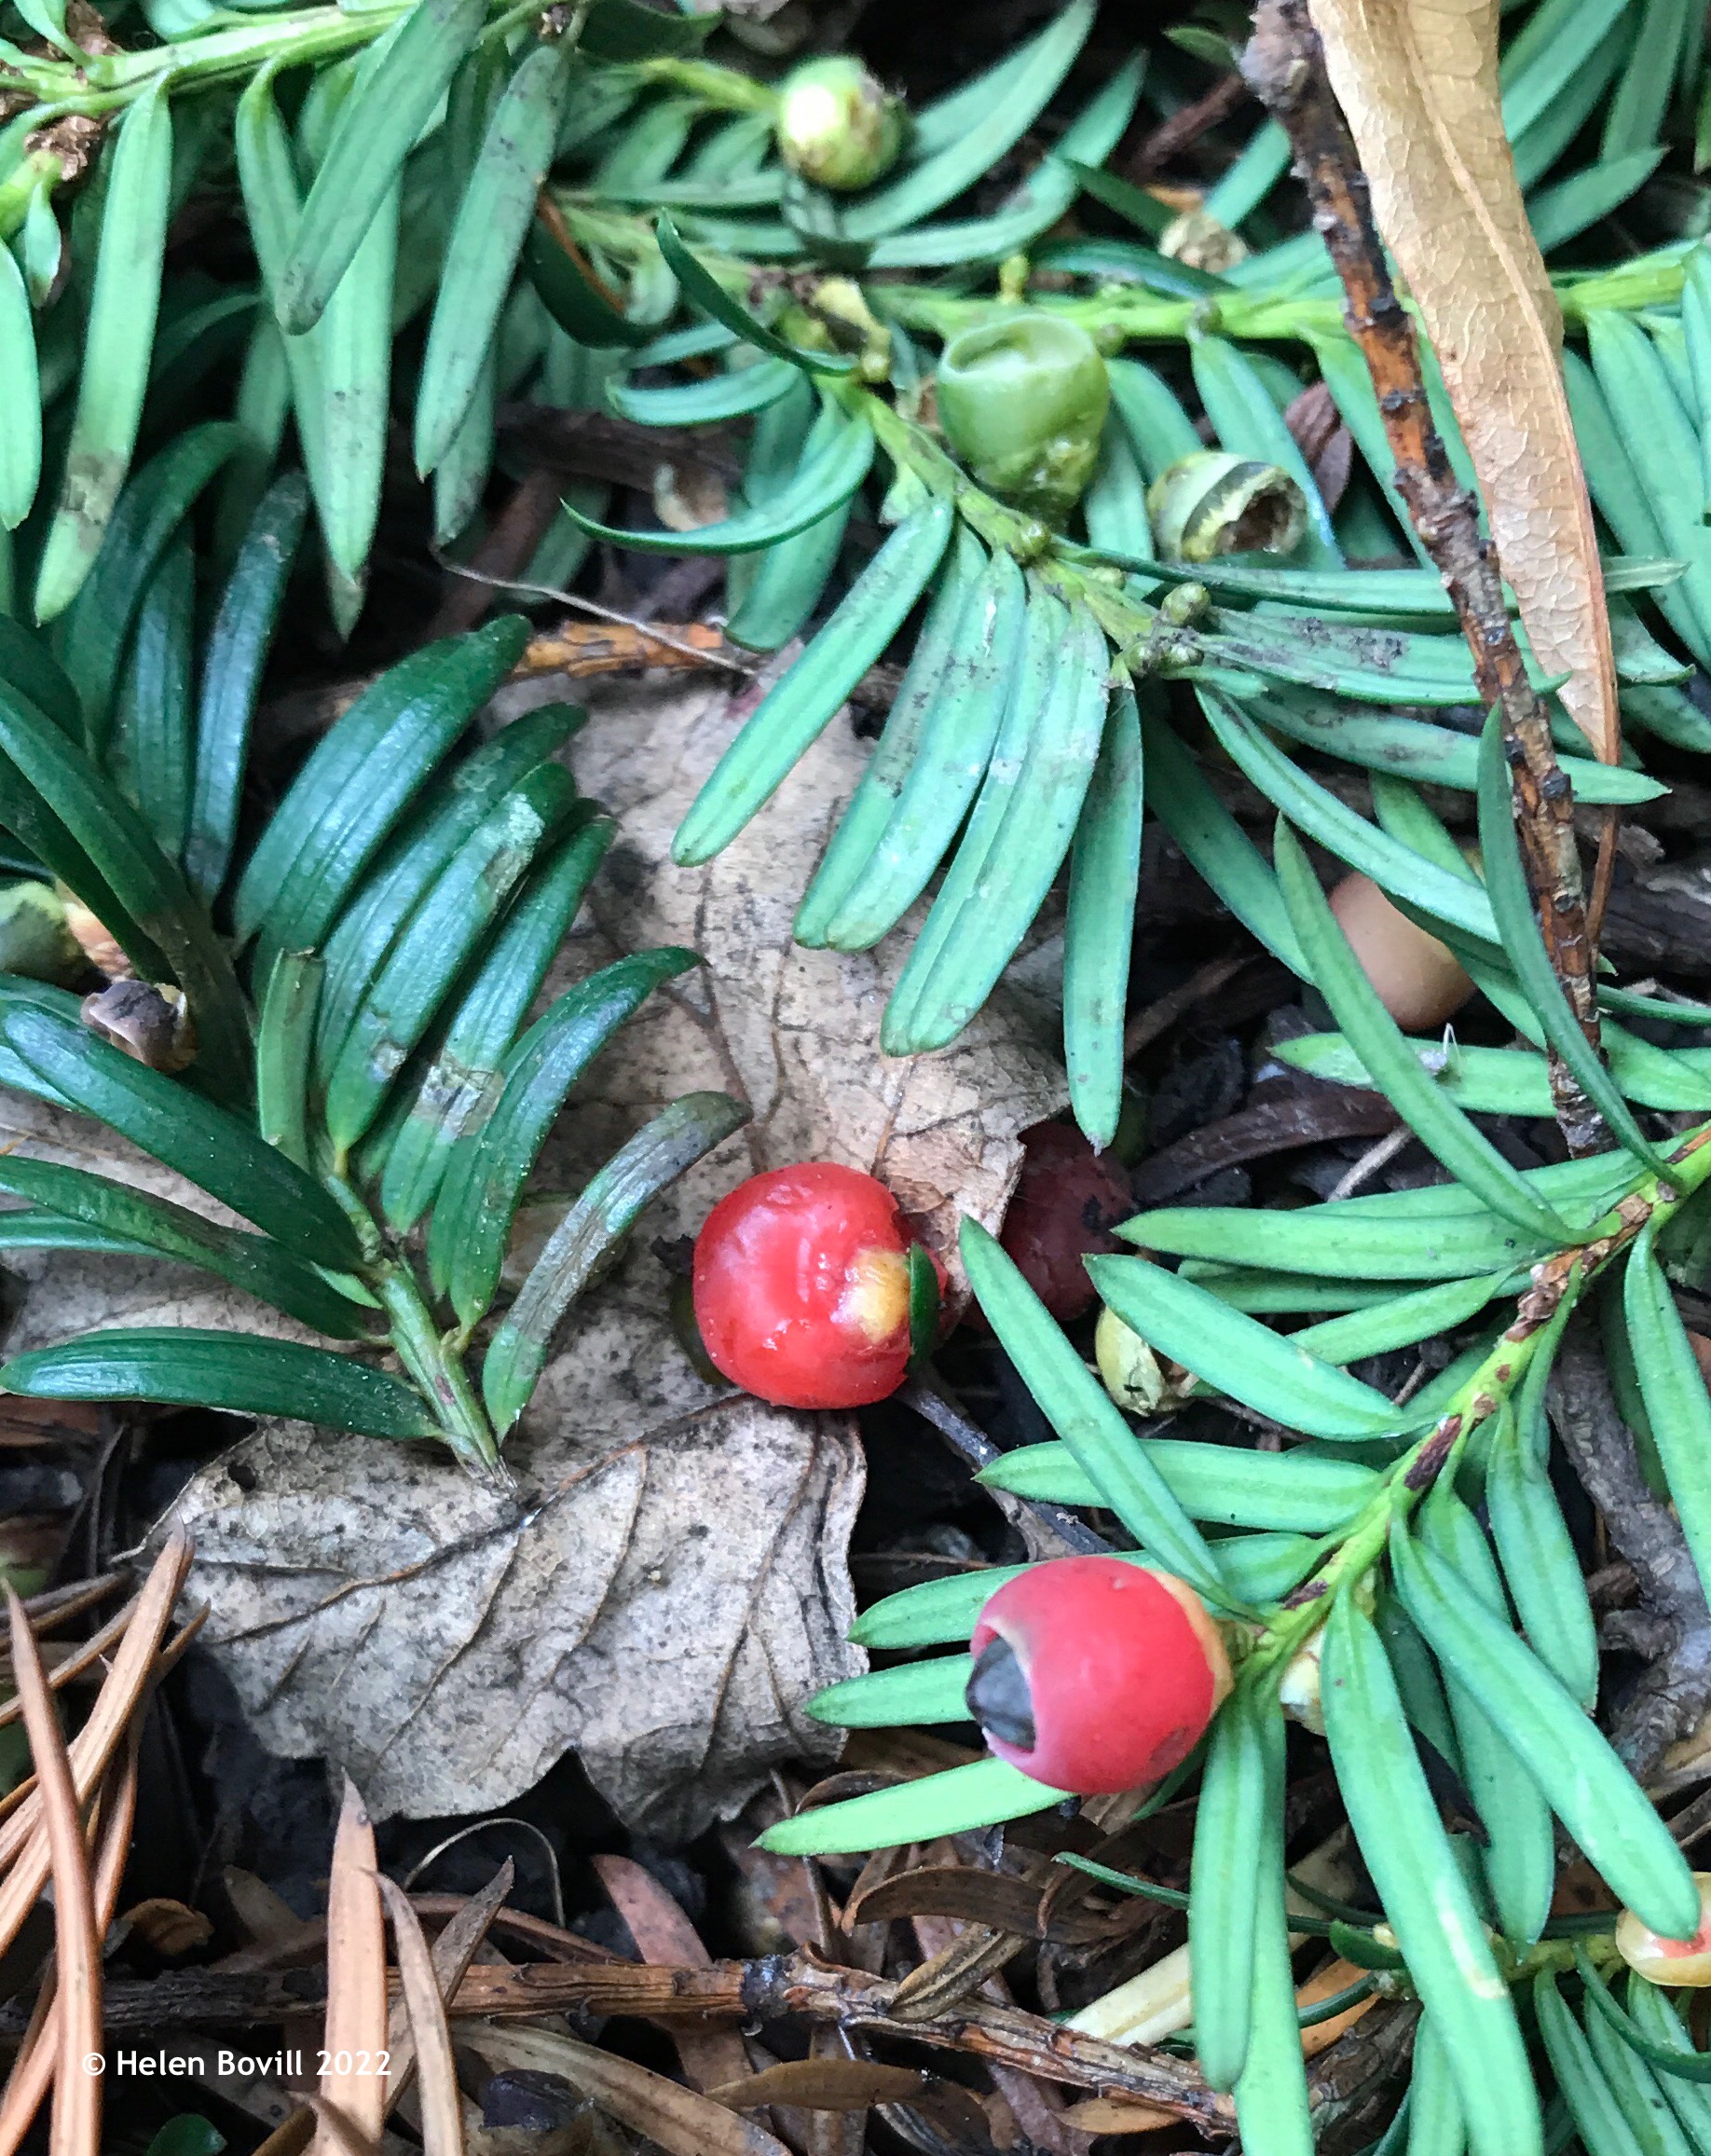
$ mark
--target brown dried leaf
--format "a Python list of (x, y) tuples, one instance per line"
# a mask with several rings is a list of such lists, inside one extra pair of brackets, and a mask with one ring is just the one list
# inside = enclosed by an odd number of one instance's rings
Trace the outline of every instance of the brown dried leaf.
[(1614, 668), (1595, 534), (1560, 372), (1561, 316), (1526, 217), (1501, 120), (1498, 74), (1499, 0), (1309, 0), (1333, 86), (1350, 124), (1371, 187), (1376, 220), (1419, 309), (1482, 486), (1501, 569), (1515, 593), (1538, 663), (1548, 675), (1568, 674), (1562, 699), (1604, 762), (1615, 762), (1621, 741)]
[[(235, 1866), (226, 1866), (220, 1874), (232, 1912), (253, 1945), (265, 1952), (288, 1941), (294, 1942), (308, 1928), (287, 1902), (255, 1874)], [(226, 1960), (226, 1966), (244, 1967), (251, 1949), (247, 1947)]]
[(1021, 1878), (980, 1870), (965, 1865), (929, 1865), (894, 1873), (864, 1890), (858, 1883), (845, 1906), (842, 1921), (845, 1929), (920, 1915), (947, 1916), (1032, 1938), (1042, 1936), (1039, 1921), (1040, 1886)]
[(58, 2070), (61, 2045), (54, 2009), (58, 1992), (51, 1982), (52, 1963), (49, 1957), (17, 2056), (6, 2084), (4, 2101), (0, 2103), (0, 2149), (7, 2156), (15, 2156)]
[(1015, 2149), (1021, 2138), (1015, 2117), (1003, 2096), (994, 2093), (982, 2096), (953, 2080), (930, 2080), (909, 2104), (889, 2108), (884, 2115), (911, 2146), (932, 2151), (934, 2156), (990, 2156)]
[[(49, 1655), (48, 1685), (56, 1692), (80, 1677), (104, 1658), (134, 1617), (136, 1605), (134, 1601), (128, 1603), (85, 1642), (62, 1648), (57, 1657)], [(21, 1699), (15, 1697), (0, 1705), (0, 1727), (19, 1718), (23, 1711)]]
[(546, 2028), (485, 2024), (461, 2024), (459, 2039), (497, 2067), (529, 2068), (560, 2074), (623, 2123), (650, 2137), (672, 2156), (790, 2156), (784, 2144), (753, 2122), (714, 2101), (629, 2061)]
[(857, 2059), (833, 2057), (787, 2062), (708, 2091), (709, 2099), (735, 2109), (752, 2109), (773, 2104), (811, 2109), (860, 2110), (878, 2104), (910, 2101), (920, 2094), (926, 2078), (917, 2070)]
[[(37, 1996), (29, 2028), (0, 2099), (0, 2150), (8, 2156), (18, 2148), (53, 2082), (61, 2043), (57, 1978), (49, 1967)], [(114, 1916), (130, 1846), (136, 1806), (141, 1721), (134, 1718), (128, 1731), (123, 1762), (113, 1769), (102, 1800), (97, 1828), (98, 1843), (93, 1879), (94, 1927), (97, 1940), (104, 1938)]]
[(314, 2156), (376, 2156), (376, 2144), (367, 2139), (359, 2137), (345, 2116), (321, 2094), (310, 2094), (307, 2107), (315, 2123), (313, 2138), (307, 2144)]
[(1316, 488), (1328, 513), (1335, 514), (1348, 487), (1353, 466), (1353, 439), (1325, 382), (1318, 380), (1301, 391), (1284, 410), (1285, 423), (1310, 467)]
[(668, 1334), (658, 1263), (639, 1250), (596, 1300), (562, 1375), (563, 1425), (524, 1432), (507, 1450), (514, 1490), (479, 1489), (431, 1451), (267, 1423), (196, 1477), (179, 1503), (198, 1539), (198, 1586), (217, 1604), (207, 1640), (269, 1750), (290, 1757), (329, 1753), (362, 1778), (376, 1812), (425, 1817), (494, 1809), (532, 1785), (571, 1745), (613, 1808), (661, 1835), (687, 1837), (745, 1799), (776, 1760), (834, 1753), (837, 1738), (801, 1711), (813, 1691), (864, 1666), (843, 1637), (854, 1614), (842, 1557), (861, 1490), (860, 1454), (846, 1418), (786, 1414), (742, 1396), (720, 1400), (695, 1376)]
[[(38, 1639), (106, 1600), (118, 1587), (129, 1585), (130, 1575), (125, 1572), (112, 1572), (71, 1586), (47, 1590), (25, 1600), (24, 1606)], [(41, 1406), (47, 1408), (74, 1403), (28, 1402), (19, 1399), (8, 1402), (11, 1407)]]
[[(88, 1719), (67, 1750), (77, 1802), (86, 1802), (110, 1764), (136, 1708), (161, 1664), (160, 1641), (189, 1562), (189, 1544), (176, 1533), (168, 1540), (139, 1597), (137, 1609)], [(41, 1793), (32, 1779), (7, 1800), (12, 1807), (0, 1829), (0, 1865), (10, 1865), (0, 1889), (0, 1951), (10, 1945), (52, 1868), (48, 1839), (42, 1829)]]
[(678, 1903), (649, 1871), (632, 1860), (613, 1855), (595, 1855), (591, 1864), (629, 1930), (643, 1961), (668, 1966), (711, 1966), (711, 1958), (701, 1937)]
[[(712, 1960), (701, 1937), (678, 1903), (651, 1874), (632, 1860), (613, 1855), (595, 1855), (592, 1865), (626, 1926), (644, 1962), (666, 1966), (708, 1967)], [(741, 2035), (732, 2029), (674, 2027), (670, 2032), (686, 2077), (701, 2090), (746, 2077), (750, 2068)]]
[(951, 1927), (958, 1935), (903, 1978), (890, 2005), (893, 2018), (905, 2021), (932, 2019), (978, 1990), (1027, 1947), (1030, 1939), (976, 1924)]
[(465, 2156), (462, 2111), (451, 2039), (438, 1976), (416, 1913), (404, 1890), (382, 1874), (377, 1881), (392, 1927), (404, 1999), (408, 2012), (419, 2089), (421, 2133), (425, 2156)]
[(1116, 2098), (1092, 2097), (1070, 2105), (1062, 2114), (1062, 2123), (1076, 2132), (1104, 2135), (1140, 2135), (1177, 2125), (1176, 2116), (1155, 2106)]
[(1132, 1172), (1136, 1206), (1165, 1204), (1223, 1168), (1282, 1152), (1349, 1137), (1383, 1135), (1397, 1127), (1397, 1114), (1382, 1095), (1361, 1087), (1311, 1087), (1261, 1103), (1204, 1125), (1152, 1154)]
[[(1060, 2090), (1035, 2073), (993, 2059), (989, 2067), (997, 2095), (1012, 2116), (1020, 2136), (1043, 2156), (1078, 2156), (1082, 2147), (1063, 2125), (1063, 2104)], [(978, 1927), (964, 1932), (955, 1922), (934, 1916), (916, 1916), (910, 1923), (922, 1953), (942, 1967), (949, 1967), (960, 1940), (984, 1937)], [(1004, 2008), (1014, 2003), (1001, 1974), (995, 1971), (979, 1980), (979, 1997)], [(924, 2005), (924, 1997), (918, 1997), (918, 2005)]]
[(127, 1910), (122, 1919), (126, 1939), (143, 1943), (154, 1953), (171, 1958), (185, 1955), (207, 1943), (212, 1935), (213, 1925), (205, 1915), (171, 1897), (151, 1897)]
[[(443, 1958), (463, 1916), (481, 1918), (479, 1929), (472, 1935), (476, 1944), (488, 1929), (498, 1935), (513, 1937), (543, 1958), (564, 1963), (618, 1962), (625, 1959), (609, 1948), (516, 1909), (501, 1906), (513, 1883), (514, 1870), (509, 1858), (487, 1887), (471, 1901), (459, 1896), (413, 1893), (413, 1904), (425, 1918), (450, 1919), (435, 1944), (434, 1958), (445, 1984), (446, 1965)], [(472, 1950), (461, 1963), (466, 1968), (472, 1959)]]
[[(514, 1866), (508, 1858), (478, 1895), (460, 1901), (432, 1945), (430, 1961), (440, 1999), (448, 1999), (455, 1994), (514, 1884)], [(412, 2012), (405, 2001), (399, 2001), (390, 2010), (388, 2026), (389, 2067), (387, 2107), (390, 2116), (415, 2077), (417, 2061)]]
[(1055, 955), (1043, 950), (1014, 967), (985, 1010), (952, 1047), (929, 1058), (888, 1059), (878, 1052), (879, 1014), (909, 947), (902, 932), (866, 954), (801, 949), (790, 940), (793, 913), (869, 753), (842, 718), (836, 720), (748, 829), (709, 864), (682, 870), (670, 863), (670, 838), (714, 764), (764, 690), (763, 680), (732, 693), (609, 689), (574, 750), (580, 785), (622, 819), (619, 838), (570, 947), (568, 971), (580, 975), (623, 951), (676, 941), (700, 950), (708, 963), (651, 1001), (594, 1071), (575, 1137), (599, 1154), (629, 1133), (639, 1099), (652, 1105), (695, 1086), (728, 1091), (750, 1101), (755, 1119), (737, 1139), (749, 1158), (739, 1165), (727, 1155), (712, 1196), (752, 1170), (808, 1158), (838, 1158), (886, 1181), (938, 1255), (954, 1267), (959, 1212), (996, 1228), (1021, 1162), (1020, 1131), (1056, 1113), (1066, 1098), (1057, 1039)]

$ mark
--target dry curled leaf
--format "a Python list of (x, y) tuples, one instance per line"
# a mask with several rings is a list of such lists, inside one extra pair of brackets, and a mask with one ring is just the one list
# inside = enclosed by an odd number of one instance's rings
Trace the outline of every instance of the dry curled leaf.
[[(527, 1428), (507, 1450), (515, 1490), (481, 1490), (430, 1449), (324, 1435), (301, 1424), (267, 1423), (193, 1480), (177, 1510), (198, 1543), (194, 1588), (214, 1604), (207, 1640), (267, 1748), (292, 1757), (327, 1753), (361, 1778), (376, 1811), (422, 1817), (488, 1810), (511, 1802), (571, 1748), (619, 1814), (665, 1837), (686, 1837), (741, 1803), (778, 1760), (833, 1753), (837, 1740), (801, 1711), (814, 1690), (863, 1666), (842, 1636), (854, 1614), (843, 1555), (861, 1490), (860, 1455), (844, 1419), (790, 1414), (710, 1393), (681, 1357), (664, 1320), (663, 1288), (619, 1280), (578, 1331), (549, 1429)], [(644, 1250), (625, 1273), (658, 1266)]]
[(85, 2061), (99, 2049), (102, 2033), (102, 1971), (93, 1888), (73, 1770), (50, 1696), (34, 1638), (21, 1602), (8, 1582), (5, 1591), (14, 1672), (21, 1695), (42, 1806), (54, 1889), (56, 1971), (57, 2061), (49, 2146), (50, 2156), (87, 2156), (99, 2147), (102, 2112), (100, 2079), (85, 2070)]
[(1062, 2123), (1074, 2131), (1088, 2135), (1121, 2135), (1149, 2134), (1176, 2125), (1174, 2115), (1157, 2107), (1142, 2102), (1093, 2096), (1067, 2107), (1062, 2116)]
[(1501, 568), (1515, 595), (1537, 661), (1546, 675), (1567, 674), (1562, 700), (1604, 761), (1615, 762), (1621, 740), (1614, 668), (1596, 539), (1560, 371), (1561, 316), (1527, 219), (1502, 123), (1498, 76), (1499, 0), (1309, 0), (1330, 77), (1369, 177), (1376, 221), (1417, 304), (1480, 481)]
[(635, 2063), (545, 2027), (466, 2023), (460, 2032), (466, 2043), (494, 2066), (558, 2073), (611, 2116), (647, 2136), (673, 2156), (789, 2156), (785, 2145), (755, 2122)]
[(861, 2110), (877, 2104), (911, 2101), (922, 2093), (926, 2077), (917, 2070), (864, 2059), (833, 2058), (789, 2061), (706, 2092), (713, 2101), (742, 2111), (778, 2103), (805, 2109)]
[(460, 2097), (451, 2039), (435, 1969), (420, 1923), (404, 1892), (389, 1878), (377, 1881), (391, 1923), (403, 1993), (413, 2038), (418, 2082), (422, 2138), (425, 2156), (465, 2156)]

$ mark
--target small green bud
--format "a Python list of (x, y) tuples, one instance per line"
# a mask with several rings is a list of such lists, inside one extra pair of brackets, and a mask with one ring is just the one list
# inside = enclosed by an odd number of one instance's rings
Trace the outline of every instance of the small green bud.
[(1227, 229), (1204, 208), (1185, 212), (1171, 221), (1158, 240), (1158, 252), (1166, 257), (1217, 276), (1246, 260), (1249, 251), (1241, 238)]
[(53, 887), (36, 880), (21, 880), (0, 888), (0, 971), (66, 986), (89, 972), (89, 962), (68, 925), (64, 904)]
[(1148, 490), (1147, 507), (1159, 552), (1165, 558), (1198, 562), (1243, 552), (1290, 553), (1300, 543), (1307, 527), (1307, 503), (1298, 484), (1282, 469), (1220, 451), (1198, 451), (1180, 460), (1160, 473)]
[(853, 56), (843, 55), (810, 60), (792, 71), (781, 87), (774, 131), (780, 157), (787, 168), (815, 185), (841, 192), (859, 190), (878, 180), (896, 161), (903, 142), (904, 112), (901, 101), (891, 94)]
[(1091, 337), (1074, 323), (1046, 313), (1019, 311), (964, 330), (951, 339), (941, 355), (937, 389), (938, 416), (947, 440), (979, 485), (1050, 526), (1061, 526), (1087, 486), (1095, 466), (1110, 394), (1106, 365)]
[(1211, 594), (1206, 585), (1197, 582), (1188, 582), (1172, 587), (1164, 594), (1158, 603), (1158, 613), (1164, 622), (1172, 626), (1187, 626), (1205, 612), (1211, 603)]
[(1004, 304), (1020, 306), (1025, 304), (1031, 267), (1030, 258), (1024, 254), (1019, 253), (1006, 257), (999, 265), (997, 276), (998, 297)]
[(1108, 1307), (1102, 1310), (1095, 1335), (1095, 1356), (1101, 1378), (1110, 1397), (1119, 1408), (1141, 1416), (1152, 1415), (1165, 1403), (1168, 1388), (1155, 1353), (1145, 1339)]

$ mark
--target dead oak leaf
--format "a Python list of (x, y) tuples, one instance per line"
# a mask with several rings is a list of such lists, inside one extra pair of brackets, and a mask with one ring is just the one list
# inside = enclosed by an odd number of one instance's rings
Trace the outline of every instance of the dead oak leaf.
[(267, 1422), (193, 1481), (173, 1512), (197, 1543), (189, 1592), (212, 1605), (203, 1641), (230, 1679), (259, 1739), (277, 1754), (331, 1756), (354, 1778), (375, 1813), (424, 1817), (490, 1809), (513, 1800), (573, 1748), (600, 1793), (629, 1824), (677, 1841), (735, 1811), (776, 1763), (836, 1758), (839, 1737), (802, 1714), (804, 1698), (865, 1662), (842, 1638), (855, 1614), (844, 1555), (862, 1486), (861, 1452), (846, 1418), (789, 1414), (704, 1387), (672, 1344), (654, 1298), (635, 1301), (614, 1285), (580, 1335), (569, 1405), (508, 1449), (514, 1491), (481, 1490), (428, 1449), (327, 1435), (298, 1423)]
[[(690, 945), (706, 961), (646, 1007), (591, 1074), (581, 1117), (562, 1126), (573, 1151), (552, 1156), (549, 1179), (573, 1187), (636, 1117), (694, 1087), (728, 1091), (750, 1104), (754, 1118), (742, 1138), (750, 1172), (803, 1159), (834, 1159), (869, 1171), (888, 1184), (929, 1245), (956, 1271), (956, 1237), (963, 1214), (996, 1229), (1020, 1167), (1020, 1132), (1061, 1109), (1066, 1100), (1052, 953), (1044, 947), (1014, 965), (985, 1009), (952, 1046), (931, 1056), (889, 1059), (878, 1049), (880, 1015), (925, 908), (874, 951), (850, 954), (797, 946), (790, 932), (797, 904), (864, 768), (869, 751), (840, 715), (736, 841), (707, 864), (688, 870), (670, 861), (672, 834), (762, 690), (759, 683), (738, 693), (606, 688), (573, 751), (579, 784), (620, 817), (620, 835), (565, 957), (566, 974), (581, 975), (623, 952), (668, 942)], [(692, 1222), (738, 1178), (726, 1151), (718, 1178), (693, 1174), (678, 1191), (691, 1197)]]

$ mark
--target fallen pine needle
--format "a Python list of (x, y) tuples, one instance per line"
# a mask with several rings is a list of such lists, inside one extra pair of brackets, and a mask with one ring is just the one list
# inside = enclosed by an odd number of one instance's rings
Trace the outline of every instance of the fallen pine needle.
[(387, 2081), (379, 2063), (387, 2043), (387, 1972), (384, 1923), (372, 1825), (358, 1792), (347, 1778), (334, 1847), (328, 1902), (327, 1990), (323, 2041), (328, 2063), (322, 2076), (314, 2147), (317, 2156), (337, 2156), (347, 2141), (367, 2153), (377, 2145), (384, 2122)]
[(6, 1592), (13, 1662), (36, 1775), (53, 1881), (57, 1978), (58, 2052), (48, 2156), (100, 2156), (102, 2076), (88, 2070), (86, 2061), (100, 2053), (103, 2036), (100, 1953), (89, 1867), (73, 1773), (34, 1638), (21, 1603), (8, 1582)]

